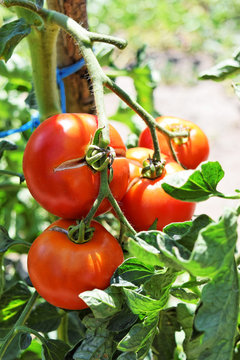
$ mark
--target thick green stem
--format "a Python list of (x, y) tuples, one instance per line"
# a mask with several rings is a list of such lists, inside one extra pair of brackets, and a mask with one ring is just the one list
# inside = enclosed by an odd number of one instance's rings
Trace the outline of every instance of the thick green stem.
[(84, 221), (87, 226), (89, 226), (96, 212), (104, 198), (107, 197), (108, 193), (109, 193), (108, 176), (108, 169), (106, 168), (100, 172), (100, 184), (99, 193), (92, 207), (86, 217)]
[(39, 294), (35, 291), (30, 298), (23, 311), (15, 324), (15, 325), (6, 336), (4, 339), (4, 340), (0, 349), (0, 360), (2, 360), (5, 353), (9, 345), (12, 341), (19, 331), (18, 327), (23, 326), (31, 312), (32, 309), (37, 299), (38, 295)]
[[(61, 110), (59, 96), (56, 79), (56, 42), (59, 30), (59, 27), (53, 24), (45, 24), (41, 29), (33, 28), (27, 38), (31, 56), (32, 70), (34, 89), (36, 97), (41, 121), (55, 114), (61, 113)], [(18, 9), (17, 13), (19, 17), (23, 17), (27, 20), (32, 17), (32, 13), (24, 9)]]

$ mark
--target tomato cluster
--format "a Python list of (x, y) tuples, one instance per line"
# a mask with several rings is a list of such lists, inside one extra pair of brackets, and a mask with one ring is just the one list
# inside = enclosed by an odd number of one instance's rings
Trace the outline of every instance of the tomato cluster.
[[(92, 238), (86, 243), (77, 244), (69, 239), (67, 229), (72, 225), (76, 224), (75, 220), (81, 220), (87, 215), (99, 193), (100, 183), (100, 174), (92, 169), (86, 161), (86, 154), (92, 139), (98, 127), (97, 117), (89, 114), (58, 114), (44, 121), (34, 132), (29, 140), (24, 153), (23, 164), (24, 175), (29, 189), (32, 195), (40, 205), (53, 214), (61, 218), (50, 226), (33, 242), (28, 255), (28, 267), (30, 279), (37, 290), (43, 297), (53, 305), (68, 309), (82, 309), (88, 306), (78, 296), (84, 291), (96, 288), (104, 289), (109, 285), (112, 274), (123, 260), (123, 252), (117, 240), (104, 228), (97, 221), (92, 221), (91, 226), (95, 229)], [(110, 125), (110, 146), (116, 154), (112, 164), (113, 176), (109, 186), (114, 197), (118, 202), (125, 216), (137, 231), (147, 230), (154, 224), (158, 231), (171, 222), (179, 222), (189, 220), (192, 216), (195, 208), (195, 204), (174, 199), (164, 192), (161, 185), (167, 175), (184, 170), (173, 158), (168, 142), (163, 134), (158, 131), (158, 138), (162, 152), (161, 157), (164, 165), (161, 169), (161, 174), (151, 178), (141, 175), (145, 164), (151, 162), (154, 155), (151, 136), (148, 128), (141, 133), (139, 140), (139, 147), (126, 150), (125, 146), (119, 134), (114, 127)], [(173, 146), (181, 163), (187, 168), (194, 168), (208, 156), (209, 148), (206, 136), (197, 126), (184, 120), (168, 117), (161, 117), (156, 120), (165, 128), (172, 131), (187, 130), (189, 135), (187, 138), (172, 138)], [(104, 199), (97, 211), (96, 215), (109, 211), (111, 207), (108, 199)]]

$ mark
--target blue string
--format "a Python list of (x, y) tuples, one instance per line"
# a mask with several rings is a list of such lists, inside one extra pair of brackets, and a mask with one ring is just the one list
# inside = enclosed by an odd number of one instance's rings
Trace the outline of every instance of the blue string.
[(60, 92), (60, 96), (61, 106), (62, 113), (66, 113), (66, 104), (65, 89), (63, 79), (71, 75), (81, 69), (85, 64), (85, 62), (83, 58), (82, 57), (79, 61), (73, 64), (60, 69), (57, 68), (56, 70), (56, 74), (57, 82)]
[[(60, 91), (60, 95), (61, 107), (62, 113), (66, 113), (66, 104), (65, 89), (63, 79), (71, 75), (81, 69), (85, 64), (85, 62), (83, 58), (77, 62), (73, 64), (60, 69), (58, 67), (56, 70), (57, 85), (58, 85)], [(31, 120), (26, 123), (18, 128), (16, 129), (12, 129), (0, 132), (0, 138), (2, 138), (10, 135), (14, 133), (26, 131), (26, 130), (31, 129), (32, 132), (40, 123), (39, 117), (39, 113), (37, 113), (31, 116)]]

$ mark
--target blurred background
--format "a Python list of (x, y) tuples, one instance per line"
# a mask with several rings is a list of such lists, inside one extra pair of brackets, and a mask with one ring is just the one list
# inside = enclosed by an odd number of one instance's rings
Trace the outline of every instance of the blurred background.
[[(108, 74), (114, 78), (129, 93), (136, 97), (143, 107), (156, 116), (160, 114), (181, 117), (196, 123), (204, 130), (209, 138), (211, 151), (210, 160), (219, 161), (226, 173), (225, 177), (222, 181), (219, 190), (229, 194), (240, 188), (239, 174), (240, 134), (240, 102), (233, 90), (230, 80), (219, 82), (197, 80), (200, 72), (229, 57), (240, 46), (240, 2), (236, 0), (156, 0), (149, 1), (105, 0), (94, 0), (87, 3), (89, 27), (93, 31), (119, 36), (128, 40), (128, 47), (123, 51), (114, 50), (110, 47), (104, 48), (96, 45), (96, 54)], [(37, 110), (32, 87), (30, 59), (25, 39), (17, 48), (12, 57), (6, 64), (0, 60), (0, 131), (17, 128), (28, 121)], [(30, 195), (24, 184), (20, 185), (17, 177), (2, 175), (0, 183), (0, 224), (7, 228), (11, 236), (32, 241), (40, 231), (55, 219), (37, 205)], [(105, 101), (107, 114), (111, 120), (120, 122), (120, 132), (128, 143), (136, 144), (136, 140), (144, 124), (112, 94), (106, 93)], [(23, 150), (32, 130), (28, 130), (22, 133), (17, 133), (5, 138), (17, 144), (18, 150), (6, 150), (1, 159), (1, 169), (8, 169), (13, 171), (22, 172), (22, 160)], [(216, 219), (221, 215), (224, 207), (237, 205), (235, 201), (212, 199), (197, 206), (197, 215), (204, 212)], [(1, 8), (0, 13), (3, 21), (6, 22), (15, 16), (12, 12)], [(135, 137), (129, 139), (129, 132), (135, 133)]]

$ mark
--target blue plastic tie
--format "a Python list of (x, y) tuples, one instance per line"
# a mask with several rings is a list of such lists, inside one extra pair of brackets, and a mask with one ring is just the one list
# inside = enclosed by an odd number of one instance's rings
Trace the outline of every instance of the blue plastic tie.
[(0, 132), (0, 138), (2, 138), (10, 135), (16, 133), (25, 131), (29, 129), (33, 130), (35, 128), (40, 124), (39, 115), (40, 114), (34, 114), (36, 115), (32, 115), (31, 120), (26, 123), (20, 127), (16, 129), (12, 129)]
[(57, 68), (56, 70), (56, 74), (57, 82), (60, 92), (60, 96), (61, 106), (62, 113), (66, 113), (66, 102), (65, 89), (63, 79), (75, 73), (82, 68), (85, 64), (85, 62), (83, 58), (82, 57), (79, 61), (71, 65), (64, 67), (60, 69)]
[[(60, 91), (60, 95), (61, 107), (62, 113), (66, 113), (66, 104), (65, 89), (63, 79), (71, 75), (81, 69), (85, 64), (85, 62), (83, 58), (82, 57), (79, 61), (73, 64), (60, 69), (58, 67), (56, 70), (57, 85), (58, 85)], [(26, 130), (30, 129), (33, 131), (40, 123), (39, 117), (39, 113), (32, 115), (31, 120), (26, 123), (17, 129), (12, 129), (0, 132), (0, 138), (2, 138), (10, 135), (14, 133), (26, 131)]]

